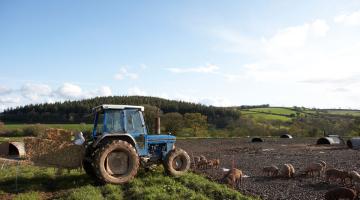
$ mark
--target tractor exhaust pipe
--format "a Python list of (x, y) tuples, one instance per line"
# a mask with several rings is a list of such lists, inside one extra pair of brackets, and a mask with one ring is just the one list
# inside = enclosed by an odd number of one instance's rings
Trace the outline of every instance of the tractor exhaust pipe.
[(155, 119), (155, 132), (156, 134), (160, 134), (161, 132), (160, 117), (160, 109), (157, 110), (157, 115)]
[(160, 134), (161, 133), (160, 126), (160, 117), (159, 116), (155, 118), (155, 128), (156, 134)]

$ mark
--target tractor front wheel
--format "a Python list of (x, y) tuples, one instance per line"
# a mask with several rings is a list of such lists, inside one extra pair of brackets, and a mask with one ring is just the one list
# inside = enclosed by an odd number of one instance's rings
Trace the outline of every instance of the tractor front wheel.
[(180, 176), (187, 172), (189, 170), (191, 161), (189, 156), (185, 150), (179, 148), (175, 148), (168, 153), (164, 162), (164, 166), (165, 170), (169, 175), (176, 176)]
[(94, 150), (91, 146), (92, 145), (90, 145), (86, 147), (86, 149), (84, 157), (82, 161), (82, 166), (86, 173), (86, 174), (92, 178), (96, 178), (96, 174), (93, 167), (92, 162), (93, 158)]
[(91, 162), (85, 159), (82, 162), (82, 164), (83, 168), (87, 175), (91, 177), (91, 178), (95, 178), (96, 176), (94, 169)]
[(139, 158), (135, 149), (132, 145), (125, 141), (118, 140), (114, 140), (114, 141), (107, 143), (99, 148), (95, 153), (94, 166), (94, 170), (96, 173), (98, 179), (103, 183), (122, 184), (127, 182), (134, 178), (138, 171), (139, 165)]

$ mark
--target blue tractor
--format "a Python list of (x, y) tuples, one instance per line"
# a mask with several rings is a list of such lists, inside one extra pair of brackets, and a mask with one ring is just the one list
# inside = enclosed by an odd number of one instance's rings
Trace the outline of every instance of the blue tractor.
[(190, 167), (190, 157), (184, 150), (175, 147), (176, 137), (169, 134), (165, 135), (156, 134), (152, 135), (148, 134), (143, 115), (144, 107), (140, 106), (120, 105), (101, 105), (93, 109), (95, 117), (94, 122), (94, 126), (91, 139), (86, 144), (86, 152), (83, 161), (83, 165), (84, 169), (88, 175), (103, 183), (121, 184), (130, 181), (137, 173), (140, 166), (147, 169), (156, 164), (163, 164), (166, 172), (171, 175), (176, 176), (180, 176), (187, 172)]

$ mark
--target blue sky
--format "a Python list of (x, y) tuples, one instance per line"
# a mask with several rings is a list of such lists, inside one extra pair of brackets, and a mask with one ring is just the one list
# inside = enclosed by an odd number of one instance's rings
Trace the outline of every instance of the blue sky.
[(50, 102), (113, 95), (146, 95), (204, 103), (210, 105), (223, 106), (261, 104), (268, 103), (275, 106), (299, 106), (329, 108), (359, 108), (360, 87), (360, 1), (211, 1), (62, 1), (27, 1), (1, 0), (0, 8), (0, 110), (10, 107), (32, 103)]

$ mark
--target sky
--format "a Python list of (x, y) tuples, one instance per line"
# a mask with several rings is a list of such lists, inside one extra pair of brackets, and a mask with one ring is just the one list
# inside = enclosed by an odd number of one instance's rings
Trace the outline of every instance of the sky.
[(300, 106), (322, 108), (347, 108), (360, 109), (360, 1), (336, 0), (242, 1), (238, 0), (210, 1), (95, 1), (66, 0), (56, 1), (36, 0), (30, 1), (0, 0), (0, 111), (10, 107), (29, 104), (83, 99), (99, 96), (122, 95), (143, 95), (195, 102), (208, 105), (225, 106), (267, 104), (274, 106)]

